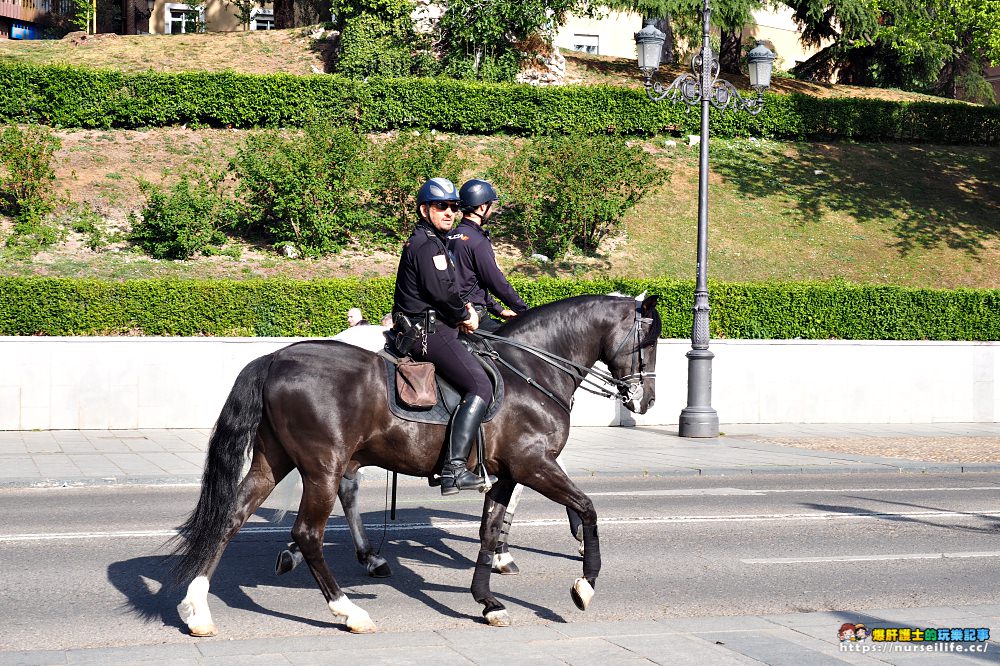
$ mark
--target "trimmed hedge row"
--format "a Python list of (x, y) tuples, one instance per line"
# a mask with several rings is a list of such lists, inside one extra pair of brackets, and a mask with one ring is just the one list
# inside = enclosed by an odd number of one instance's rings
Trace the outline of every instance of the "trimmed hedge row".
[[(289, 280), (188, 280), (162, 279), (119, 282), (48, 278), (0, 278), (0, 335), (301, 336), (331, 336), (346, 327), (346, 310), (359, 305), (373, 322), (391, 309), (393, 286), (392, 278), (299, 281)], [(975, 340), (1000, 341), (1000, 290), (932, 290), (837, 283), (711, 283), (712, 335), (719, 338), (775, 339)], [(658, 296), (664, 338), (688, 338), (692, 323), (693, 283), (684, 281), (620, 279), (576, 280), (513, 278), (512, 283), (531, 306), (575, 295), (617, 292), (635, 294), (645, 291)]]
[[(699, 112), (686, 113), (684, 104), (650, 103), (643, 90), (607, 86), (539, 87), (516, 84), (488, 84), (445, 79), (372, 79), (361, 81), (328, 75), (257, 75), (230, 73), (131, 73), (66, 66), (0, 64), (0, 120), (41, 123), (64, 127), (130, 128), (189, 124), (240, 128), (298, 126), (320, 119), (370, 132), (405, 127), (424, 127), (466, 134), (531, 134), (583, 132), (646, 135), (662, 133), (698, 134)], [(802, 95), (768, 94), (764, 110), (758, 115), (712, 111), (711, 132), (718, 136), (761, 136), (786, 139), (839, 138), (870, 141), (895, 140), (949, 144), (1000, 144), (1000, 107), (980, 107), (957, 103), (914, 103), (852, 98), (823, 99)]]

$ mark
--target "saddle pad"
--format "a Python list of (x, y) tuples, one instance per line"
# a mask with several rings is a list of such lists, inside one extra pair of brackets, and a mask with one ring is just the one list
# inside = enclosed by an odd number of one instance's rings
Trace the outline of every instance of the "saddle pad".
[[(398, 401), (395, 385), (396, 365), (380, 356), (386, 370), (386, 385), (389, 407), (393, 415), (405, 420), (423, 423), (447, 425), (451, 420), (451, 416), (460, 401), (461, 397), (455, 389), (439, 375), (436, 376), (439, 400), (431, 409), (412, 409)], [(495, 368), (488, 368), (487, 372), (495, 382), (494, 398), (484, 417), (483, 422), (489, 421), (495, 416), (503, 402), (504, 390), (504, 384)]]

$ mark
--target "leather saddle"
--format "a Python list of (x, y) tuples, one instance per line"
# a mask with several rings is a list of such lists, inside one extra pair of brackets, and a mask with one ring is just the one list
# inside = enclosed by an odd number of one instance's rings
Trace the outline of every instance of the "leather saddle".
[[(397, 364), (406, 357), (395, 348), (395, 331), (389, 330), (384, 333), (387, 341), (384, 349), (378, 354), (383, 360), (386, 372), (386, 388), (390, 411), (400, 419), (422, 423), (448, 425), (462, 397), (454, 387), (438, 374), (434, 375), (438, 390), (438, 401), (433, 407), (425, 409), (414, 409), (401, 402), (397, 393), (395, 377)], [(466, 336), (460, 336), (460, 341), (472, 352), (474, 357), (481, 364), (492, 382), (494, 390), (492, 401), (483, 419), (484, 423), (490, 421), (501, 408), (504, 396), (504, 384), (500, 373), (492, 361), (474, 352), (479, 346), (479, 342)]]

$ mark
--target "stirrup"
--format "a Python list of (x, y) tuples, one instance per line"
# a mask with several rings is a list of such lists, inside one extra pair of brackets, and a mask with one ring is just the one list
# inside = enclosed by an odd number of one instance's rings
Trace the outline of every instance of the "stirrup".
[(462, 490), (469, 490), (473, 489), (482, 491), (486, 484), (486, 480), (469, 470), (463, 466), (458, 470), (451, 469), (449, 474), (442, 473), (440, 485), (441, 485), (441, 495), (451, 495), (456, 494)]

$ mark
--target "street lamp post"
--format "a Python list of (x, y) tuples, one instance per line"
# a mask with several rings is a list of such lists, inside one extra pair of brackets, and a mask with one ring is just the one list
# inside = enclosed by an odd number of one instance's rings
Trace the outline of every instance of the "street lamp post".
[(654, 102), (666, 100), (674, 104), (682, 102), (690, 108), (701, 105), (697, 259), (692, 348), (686, 355), (688, 359), (688, 383), (687, 406), (680, 412), (679, 433), (682, 437), (716, 437), (720, 434), (718, 414), (711, 405), (711, 375), (713, 354), (709, 349), (709, 301), (707, 285), (708, 221), (708, 149), (710, 105), (720, 110), (745, 111), (755, 116), (763, 108), (764, 92), (769, 86), (774, 54), (760, 42), (748, 55), (750, 83), (757, 94), (756, 98), (744, 99), (730, 82), (718, 79), (720, 66), (711, 49), (709, 36), (711, 11), (708, 0), (703, 0), (702, 18), (703, 26), (703, 41), (701, 51), (692, 58), (692, 72), (678, 76), (667, 88), (652, 79), (659, 66), (661, 50), (666, 36), (649, 21), (643, 29), (635, 34), (639, 69), (644, 73), (647, 96)]

